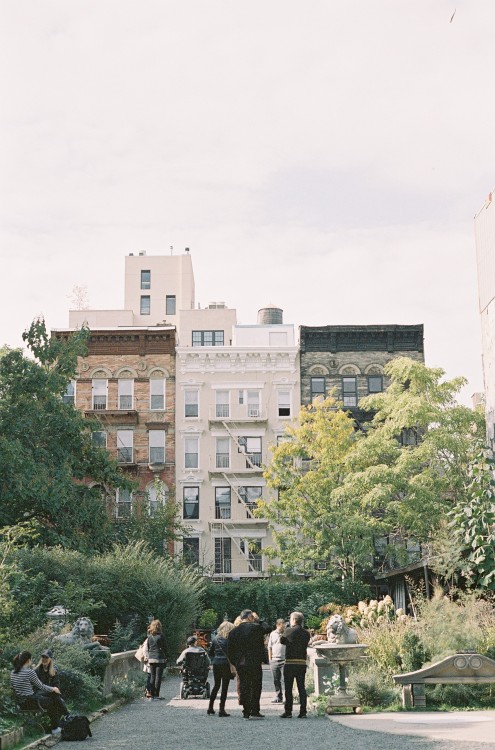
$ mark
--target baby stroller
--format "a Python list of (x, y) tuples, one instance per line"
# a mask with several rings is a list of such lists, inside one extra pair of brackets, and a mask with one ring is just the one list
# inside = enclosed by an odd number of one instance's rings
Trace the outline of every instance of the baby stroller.
[(191, 696), (200, 697), (208, 699), (210, 696), (210, 685), (208, 681), (208, 672), (209, 666), (206, 652), (201, 652), (189, 652), (185, 654), (184, 662), (181, 671), (182, 679), (180, 687), (180, 699), (186, 699)]

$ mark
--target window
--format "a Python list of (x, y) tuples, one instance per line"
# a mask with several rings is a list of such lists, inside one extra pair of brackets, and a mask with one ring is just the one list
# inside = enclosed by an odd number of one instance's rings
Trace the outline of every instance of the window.
[(208, 331), (192, 331), (192, 346), (224, 346), (224, 330), (210, 330)]
[(325, 381), (325, 377), (311, 377), (310, 385), (311, 387), (311, 403), (313, 403), (318, 399), (324, 400), (326, 394)]
[(183, 487), (183, 518), (187, 520), (195, 520), (199, 519), (199, 487)]
[(369, 375), (368, 378), (368, 394), (378, 393), (383, 391), (383, 381), (382, 376), (378, 375)]
[(189, 437), (185, 439), (185, 468), (198, 468), (199, 462), (198, 448), (199, 442), (199, 438), (195, 437)]
[(105, 410), (107, 407), (107, 379), (92, 379), (92, 390), (93, 410)]
[(247, 514), (247, 518), (252, 518), (252, 511), (256, 509), (257, 505), (257, 501), (262, 497), (262, 487), (256, 486), (242, 486), (238, 488), (238, 494), (240, 499), (246, 507)]
[(230, 464), (230, 438), (216, 438), (216, 468), (229, 468)]
[(199, 565), (199, 538), (195, 537), (183, 537), (183, 560), (184, 564), (196, 567), (200, 566)]
[(246, 468), (260, 467), (262, 463), (262, 437), (239, 437), (238, 439), (239, 451), (246, 454)]
[(149, 486), (147, 491), (148, 495), (148, 509), (150, 517), (155, 517), (158, 509), (163, 506), (167, 499), (168, 495), (168, 489), (164, 483), (156, 480), (153, 484)]
[(165, 464), (165, 430), (153, 430), (155, 429), (149, 431), (149, 460), (150, 464)]
[(133, 407), (133, 379), (118, 379), (118, 410), (131, 410)]
[(343, 405), (349, 407), (357, 406), (357, 377), (342, 377), (342, 395)]
[(248, 390), (247, 393), (248, 417), (256, 418), (260, 416), (260, 392), (257, 390)]
[(141, 289), (150, 289), (151, 285), (151, 271), (149, 270), (141, 270)]
[(144, 295), (140, 297), (140, 314), (143, 315), (150, 315), (150, 296), (148, 295)]
[(130, 518), (132, 511), (132, 493), (127, 489), (118, 488), (116, 494), (116, 517), (120, 519), (125, 518)]
[(238, 401), (239, 405), (243, 405), (244, 403), (244, 392), (243, 390), (239, 390), (238, 393)]
[(229, 392), (222, 390), (220, 391), (216, 391), (216, 409), (215, 416), (218, 418), (229, 418)]
[(261, 542), (259, 539), (243, 539), (240, 543), (240, 547), (243, 554), (245, 555), (249, 562), (250, 569), (256, 571), (262, 571), (262, 565)]
[(417, 428), (406, 428), (401, 431), (400, 442), (402, 446), (415, 446), (419, 444), (419, 434)]
[(66, 391), (63, 396), (63, 403), (75, 405), (75, 399), (76, 381), (71, 379), (67, 385)]
[(94, 431), (91, 436), (93, 444), (98, 447), (103, 448), (107, 447), (107, 431)]
[(215, 538), (215, 551), (214, 570), (215, 574), (230, 574), (232, 569), (231, 546), (231, 538)]
[(199, 411), (199, 391), (196, 389), (185, 389), (185, 417), (198, 417)]
[(166, 298), (166, 315), (175, 315), (176, 313), (176, 296), (174, 295), (167, 295)]
[(215, 519), (231, 519), (231, 487), (215, 487)]
[(291, 397), (290, 391), (278, 391), (278, 417), (291, 417)]
[(150, 381), (150, 410), (164, 410), (165, 388), (165, 378), (151, 378)]
[(119, 463), (133, 463), (133, 430), (117, 430), (117, 459)]

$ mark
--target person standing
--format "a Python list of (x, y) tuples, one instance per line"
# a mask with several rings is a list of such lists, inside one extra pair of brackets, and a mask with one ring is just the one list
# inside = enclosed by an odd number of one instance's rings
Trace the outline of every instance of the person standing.
[(281, 643), (280, 639), (285, 629), (285, 621), (282, 619), (277, 619), (276, 624), (276, 628), (270, 633), (267, 646), (269, 663), (273, 678), (276, 696), (272, 703), (283, 703), (283, 698), (282, 684), (286, 647)]
[(307, 696), (305, 686), (305, 676), (307, 665), (307, 649), (310, 639), (310, 633), (303, 628), (304, 620), (303, 614), (299, 612), (293, 612), (290, 616), (290, 626), (280, 638), (281, 643), (286, 646), (286, 650), (284, 671), (285, 709), (280, 718), (292, 718), (293, 696), (292, 692), (294, 679), (296, 682), (300, 700), (300, 706), (298, 718), (307, 718)]
[(150, 667), (150, 686), (151, 700), (159, 700), (162, 677), (166, 662), (166, 645), (164, 637), (162, 633), (162, 626), (160, 620), (156, 619), (149, 624), (149, 634), (147, 639), (148, 649), (148, 663)]
[(227, 645), (227, 657), (237, 670), (240, 684), (240, 702), (243, 707), (243, 715), (244, 719), (255, 718), (265, 718), (260, 712), (260, 701), (262, 686), (262, 664), (264, 656), (264, 638), (262, 626), (254, 621), (252, 610), (245, 609), (240, 614), (241, 623), (229, 633)]
[(226, 717), (231, 716), (225, 710), (228, 688), (232, 675), (232, 668), (227, 656), (227, 649), (228, 645), (227, 640), (229, 633), (234, 629), (234, 625), (228, 621), (223, 621), (212, 638), (209, 654), (212, 659), (214, 682), (214, 686), (211, 693), (207, 714), (215, 714), (214, 707), (214, 703), (221, 685), (221, 690), (219, 712), (219, 717)]

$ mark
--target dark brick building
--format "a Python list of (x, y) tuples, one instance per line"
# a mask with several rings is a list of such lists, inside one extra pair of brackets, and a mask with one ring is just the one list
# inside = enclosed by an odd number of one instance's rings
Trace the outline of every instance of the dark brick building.
[(333, 392), (335, 398), (352, 413), (358, 423), (367, 417), (359, 408), (359, 402), (362, 397), (384, 390), (389, 383), (383, 371), (384, 367), (391, 359), (405, 356), (424, 362), (423, 325), (320, 326), (316, 327), (300, 326), (301, 403), (306, 406), (319, 397), (325, 398)]

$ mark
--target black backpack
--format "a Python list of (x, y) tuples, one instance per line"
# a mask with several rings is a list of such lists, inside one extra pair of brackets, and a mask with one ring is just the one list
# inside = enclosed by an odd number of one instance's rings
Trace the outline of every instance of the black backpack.
[(70, 714), (61, 721), (61, 739), (69, 741), (80, 741), (92, 736), (89, 719), (85, 716), (81, 715)]

